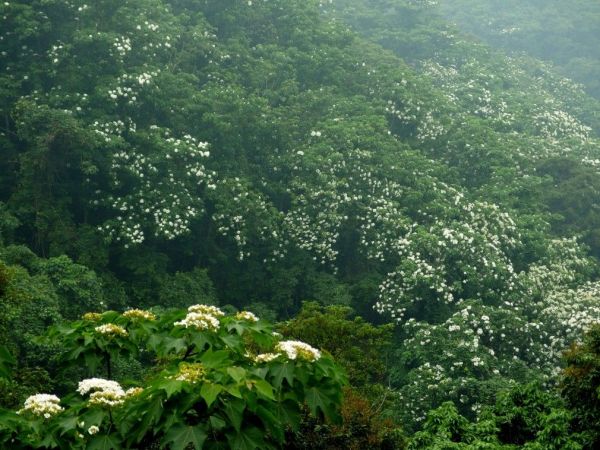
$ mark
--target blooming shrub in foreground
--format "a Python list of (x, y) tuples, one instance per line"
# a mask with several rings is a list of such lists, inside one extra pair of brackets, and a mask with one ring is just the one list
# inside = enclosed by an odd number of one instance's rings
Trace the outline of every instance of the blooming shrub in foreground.
[[(230, 316), (213, 306), (195, 305), (184, 311), (171, 311), (158, 316), (139, 310), (123, 313), (86, 314), (81, 320), (51, 329), (49, 337), (64, 348), (64, 363), (87, 367), (90, 377), (79, 381), (76, 391), (60, 399), (53, 394), (39, 394), (29, 397), (20, 412), (0, 411), (0, 448), (21, 448), (102, 449), (141, 448), (195, 449), (210, 448), (263, 449), (276, 448), (284, 445), (285, 429), (297, 429), (303, 405), (307, 405), (312, 414), (334, 421), (338, 420), (342, 386), (346, 383), (345, 376), (329, 357), (301, 341), (280, 341), (269, 325), (249, 312)], [(145, 361), (158, 361), (143, 380), (120, 382), (111, 378), (115, 361), (122, 357), (139, 357), (141, 352)]]

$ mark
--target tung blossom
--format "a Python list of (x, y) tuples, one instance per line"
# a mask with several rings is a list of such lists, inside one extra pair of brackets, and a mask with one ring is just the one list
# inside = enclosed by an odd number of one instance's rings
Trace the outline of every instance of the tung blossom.
[(124, 337), (128, 336), (128, 332), (121, 326), (110, 323), (95, 327), (95, 331), (101, 334), (108, 336), (120, 336)]
[(251, 322), (256, 322), (259, 320), (257, 316), (251, 312), (247, 311), (242, 311), (238, 313), (237, 313), (235, 317), (239, 320), (243, 320)]
[(49, 394), (37, 394), (28, 397), (25, 401), (22, 409), (18, 411), (18, 415), (24, 412), (29, 412), (34, 415), (48, 419), (62, 411), (63, 409), (59, 404), (60, 400), (57, 396)]
[(181, 326), (187, 328), (194, 328), (198, 330), (209, 330), (214, 331), (218, 330), (219, 326), (219, 322), (217, 318), (208, 314), (200, 313), (193, 313), (188, 313), (186, 317), (182, 320), (174, 323), (175, 326)]
[(300, 359), (310, 361), (314, 361), (318, 360), (322, 356), (320, 351), (305, 343), (300, 341), (291, 341), (283, 341), (279, 342), (276, 346), (276, 350), (286, 355), (288, 359), (293, 360)]

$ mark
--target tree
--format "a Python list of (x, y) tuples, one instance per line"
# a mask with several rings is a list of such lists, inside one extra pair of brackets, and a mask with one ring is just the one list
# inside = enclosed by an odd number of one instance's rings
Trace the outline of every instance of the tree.
[[(89, 378), (80, 381), (76, 391), (61, 399), (51, 394), (37, 394), (29, 397), (17, 414), (2, 410), (0, 417), (0, 442), (13, 448), (146, 448), (155, 446), (172, 449), (233, 448), (252, 450), (274, 448), (284, 443), (286, 427), (297, 429), (303, 403), (314, 416), (337, 420), (345, 377), (329, 357), (303, 342), (278, 340), (273, 334), (271, 326), (247, 311), (228, 317), (216, 306), (194, 305), (187, 310), (173, 310), (158, 317), (150, 311), (130, 310), (124, 312), (86, 313), (81, 320), (55, 327), (49, 333), (50, 338), (62, 346), (64, 362), (87, 368)], [(150, 368), (143, 380), (127, 381), (128, 389), (114, 379), (114, 364), (119, 358), (143, 356), (158, 363)], [(97, 378), (102, 373), (108, 378)]]

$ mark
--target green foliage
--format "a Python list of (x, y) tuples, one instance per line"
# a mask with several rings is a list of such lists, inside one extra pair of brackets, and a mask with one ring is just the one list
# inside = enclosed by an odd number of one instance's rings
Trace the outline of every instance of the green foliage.
[(0, 378), (8, 378), (11, 372), (11, 368), (15, 365), (16, 361), (9, 351), (3, 345), (0, 349)]
[(404, 449), (403, 434), (399, 426), (392, 421), (385, 419), (385, 412), (389, 405), (387, 399), (390, 389), (385, 385), (388, 381), (388, 356), (392, 340), (392, 324), (375, 326), (354, 315), (352, 309), (346, 306), (322, 306), (315, 302), (304, 302), (301, 310), (296, 317), (280, 325), (279, 330), (286, 336), (293, 336), (328, 351), (347, 372), (352, 388), (344, 391), (341, 425), (330, 425), (304, 414), (300, 431), (291, 435), (290, 449), (333, 449), (337, 448), (358, 449), (366, 448), (381, 449)]
[(547, 175), (551, 177), (544, 185), (542, 201), (548, 205), (550, 211), (558, 215), (554, 221), (554, 226), (563, 234), (581, 234), (585, 243), (590, 246), (591, 252), (596, 257), (600, 256), (600, 212), (594, 200), (600, 190), (600, 181), (594, 168), (582, 167), (578, 162), (568, 159), (552, 159), (541, 164), (538, 170), (541, 175)]
[[(283, 319), (293, 318), (305, 299), (318, 300), (285, 326), (289, 333), (329, 350), (346, 368), (355, 387), (378, 412), (383, 410), (416, 431), (423, 425), (427, 412), (451, 400), (457, 407), (444, 409), (455, 421), (443, 426), (455, 433), (471, 433), (469, 421), (495, 402), (497, 392), (527, 379), (552, 380), (559, 368), (561, 351), (600, 317), (597, 253), (600, 104), (560, 74), (577, 64), (593, 90), (596, 46), (590, 38), (579, 55), (565, 50), (583, 37), (575, 30), (552, 40), (537, 39), (532, 54), (551, 42), (561, 60), (558, 70), (527, 55), (510, 56), (460, 32), (439, 14), (455, 5), (469, 5), (478, 33), (497, 33), (544, 2), (429, 0), (222, 0), (100, 0), (13, 0), (0, 4), (0, 192), (0, 342), (16, 359), (11, 380), (1, 379), (1, 403), (10, 408), (46, 384), (63, 394), (85, 370), (143, 384), (154, 399), (140, 395), (142, 422), (118, 421), (118, 428), (85, 435), (91, 448), (111, 448), (127, 439), (140, 439), (139, 445), (250, 447), (280, 444), (283, 422), (298, 422), (301, 401), (313, 415), (331, 415), (338, 398), (293, 364), (272, 360), (266, 373), (252, 372), (241, 357), (242, 346), (254, 353), (269, 343), (265, 333), (253, 334), (237, 325), (206, 342), (166, 328), (181, 317), (134, 325), (107, 309), (188, 307), (191, 303), (226, 304)], [(295, 442), (310, 442), (309, 435), (322, 445), (384, 445), (380, 414), (349, 418), (342, 429), (305, 417), (306, 433), (294, 436)], [(172, 376), (191, 345), (186, 361), (208, 352), (212, 379), (201, 387), (199, 404), (216, 413), (208, 418), (185, 405), (190, 394), (177, 379), (159, 382), (159, 375)], [(43, 435), (18, 417), (7, 418), (12, 431), (37, 443), (75, 439), (71, 417)], [(90, 321), (65, 322), (93, 309), (129, 333), (107, 337)], [(565, 417), (543, 412), (555, 428), (528, 424), (527, 430), (564, 436)], [(521, 27), (525, 35), (565, 7), (552, 0), (545, 12)], [(104, 426), (107, 422), (75, 396), (63, 401)], [(589, 30), (598, 10), (590, 0), (575, 1), (587, 14), (578, 28)], [(60, 343), (50, 346), (35, 339), (49, 324)], [(353, 317), (347, 305), (374, 323), (394, 322), (394, 332)], [(573, 26), (576, 7), (553, 25), (562, 30)], [(480, 20), (493, 5), (503, 7), (491, 26)], [(508, 32), (489, 40), (499, 46), (520, 36)], [(291, 397), (263, 410), (281, 390)], [(239, 387), (243, 400), (231, 386), (247, 378), (257, 383)], [(63, 339), (73, 354), (57, 358)], [(311, 367), (327, 372), (326, 358)], [(59, 363), (72, 363), (67, 372), (58, 372)], [(241, 331), (257, 342), (239, 341)]]
[(197, 268), (190, 272), (178, 272), (173, 275), (167, 276), (160, 284), (157, 304), (167, 308), (171, 307), (178, 308), (186, 307), (196, 303), (211, 304), (216, 304), (216, 295), (211, 281), (206, 270)]
[(157, 317), (149, 311), (131, 310), (124, 312), (86, 313), (81, 320), (53, 328), (48, 337), (61, 345), (63, 362), (87, 368), (91, 376), (103, 373), (112, 378), (112, 363), (121, 356), (137, 356), (158, 362), (143, 379), (126, 381), (135, 387), (125, 390), (117, 381), (95, 378), (83, 380), (76, 391), (61, 399), (50, 396), (31, 396), (18, 414), (2, 411), (0, 440), (13, 448), (94, 448), (105, 449), (158, 447), (171, 449), (234, 448), (246, 450), (276, 448), (284, 443), (286, 427), (297, 431), (303, 404), (316, 416), (337, 422), (345, 377), (329, 357), (306, 345), (295, 341), (279, 342), (273, 335), (271, 326), (248, 313), (226, 316), (216, 307), (195, 304), (189, 310), (172, 310)]
[(582, 436), (574, 432), (571, 424), (572, 416), (555, 394), (543, 392), (538, 384), (515, 386), (510, 390), (500, 393), (495, 407), (483, 411), (476, 422), (470, 422), (459, 414), (453, 403), (445, 403), (439, 408), (429, 413), (422, 430), (415, 434), (408, 447), (410, 449), (458, 449), (473, 450), (477, 449), (506, 450), (519, 448), (530, 449), (564, 449), (577, 450), (584, 449)]
[(338, 425), (325, 423), (312, 417), (305, 412), (302, 419), (299, 431), (290, 434), (285, 448), (292, 450), (312, 450), (323, 449), (332, 450), (339, 449), (358, 450), (363, 449), (400, 450), (406, 447), (406, 438), (402, 430), (390, 420), (384, 419), (376, 407), (371, 401), (352, 389), (345, 389), (342, 407), (342, 424)]
[(313, 302), (305, 302), (302, 309), (293, 319), (282, 324), (280, 330), (285, 336), (296, 337), (317, 347), (325, 349), (342, 365), (348, 374), (350, 383), (354, 386), (367, 388), (379, 383), (386, 383), (388, 353), (391, 345), (392, 331), (392, 325), (375, 326), (354, 315), (351, 308), (343, 306), (322, 306)]
[(586, 439), (587, 448), (594, 448), (599, 445), (600, 439), (600, 325), (596, 324), (586, 333), (582, 342), (574, 344), (565, 355), (567, 367), (563, 371), (561, 383), (562, 394), (574, 415), (576, 429), (582, 432)]

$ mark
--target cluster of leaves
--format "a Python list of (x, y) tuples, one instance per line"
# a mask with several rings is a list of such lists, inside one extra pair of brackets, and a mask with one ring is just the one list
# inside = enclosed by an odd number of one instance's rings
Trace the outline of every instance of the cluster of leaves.
[(422, 430), (415, 434), (408, 448), (416, 450), (453, 449), (475, 450), (473, 449), (507, 450), (519, 448), (526, 449), (540, 449), (557, 450), (561, 449), (580, 450), (584, 449), (582, 436), (574, 432), (570, 422), (572, 416), (557, 396), (546, 392), (537, 384), (514, 387), (500, 395), (495, 406), (482, 411), (477, 422), (471, 422), (459, 414), (456, 408), (451, 402), (445, 403), (437, 409), (430, 412)]
[(389, 362), (388, 358), (392, 341), (393, 324), (374, 326), (354, 314), (351, 308), (342, 306), (332, 306), (324, 307), (315, 302), (306, 302), (296, 317), (279, 325), (279, 330), (286, 336), (294, 336), (317, 347), (325, 349), (334, 356), (337, 363), (347, 371), (350, 386), (344, 389), (341, 412), (343, 420), (341, 424), (329, 424), (309, 415), (304, 414), (300, 431), (291, 435), (287, 447), (298, 450), (321, 449), (404, 449), (406, 438), (400, 424), (385, 416), (390, 404), (389, 399), (391, 391), (387, 378)]
[[(284, 442), (286, 429), (297, 430), (304, 403), (313, 416), (336, 421), (345, 377), (330, 358), (309, 347), (292, 355), (273, 333), (271, 326), (246, 312), (224, 317), (217, 308), (204, 306), (202, 310), (214, 313), (212, 326), (205, 328), (193, 322), (193, 313), (182, 310), (167, 312), (157, 317), (149, 311), (133, 310), (125, 312), (86, 313), (83, 319), (53, 328), (48, 337), (62, 345), (64, 363), (86, 368), (88, 377), (104, 373), (110, 380), (92, 378), (80, 382), (77, 392), (67, 394), (53, 411), (37, 410), (27, 406), (17, 413), (2, 411), (0, 439), (3, 445), (12, 448), (153, 448), (187, 449), (218, 448), (257, 449), (275, 448)], [(148, 369), (143, 379), (126, 381), (131, 388), (126, 391), (112, 379), (114, 362), (124, 358), (137, 358), (158, 363)], [(261, 359), (260, 352), (276, 352), (269, 356)]]
[(566, 367), (561, 375), (560, 394), (556, 389), (536, 383), (512, 386), (498, 394), (495, 406), (484, 408), (478, 415), (477, 420), (471, 422), (460, 414), (453, 402), (448, 402), (429, 413), (422, 430), (414, 434), (408, 449), (476, 449), (505, 450), (518, 448), (531, 449), (561, 449), (584, 450), (597, 448), (600, 438), (598, 419), (600, 408), (598, 389), (600, 385), (598, 357), (600, 337), (600, 326), (596, 325), (585, 334), (582, 342), (573, 346), (565, 355)]
[(596, 324), (586, 334), (582, 342), (573, 345), (565, 355), (567, 366), (564, 371), (561, 381), (561, 391), (574, 415), (575, 428), (585, 436), (586, 443), (589, 448), (594, 448), (600, 445), (600, 358), (600, 325)]

